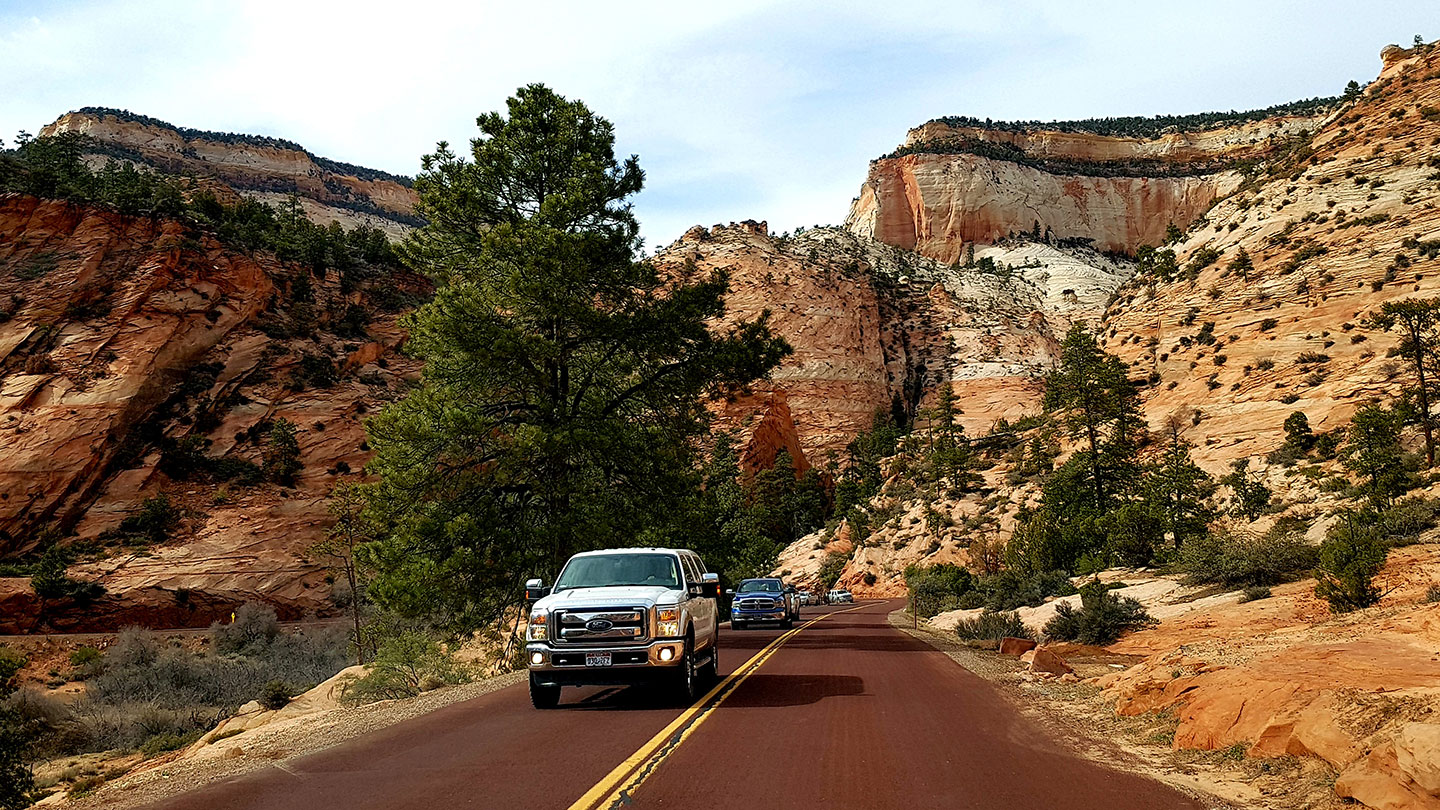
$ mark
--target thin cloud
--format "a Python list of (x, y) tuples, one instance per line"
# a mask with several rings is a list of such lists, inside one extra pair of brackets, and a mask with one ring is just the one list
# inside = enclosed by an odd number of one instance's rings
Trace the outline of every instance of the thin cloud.
[(331, 158), (411, 174), (438, 139), (462, 146), (473, 134), (476, 114), (499, 108), (518, 85), (540, 80), (615, 121), (621, 151), (639, 153), (649, 179), (637, 205), (651, 247), (666, 244), (691, 225), (757, 218), (780, 230), (841, 220), (871, 158), (895, 147), (909, 127), (940, 115), (1043, 119), (1247, 108), (1338, 92), (1348, 79), (1371, 79), (1378, 71), (1378, 49), (1388, 42), (1407, 43), (1433, 16), (1430, 2), (1376, 2), (1357, 15), (1353, 3), (1219, 0), (1203, 8), (1141, 2), (731, 2), (706, 8), (683, 3), (408, 3), (95, 1), (0, 4), (0, 135), (36, 130), (66, 110), (87, 105), (119, 106), (186, 126), (283, 136)]

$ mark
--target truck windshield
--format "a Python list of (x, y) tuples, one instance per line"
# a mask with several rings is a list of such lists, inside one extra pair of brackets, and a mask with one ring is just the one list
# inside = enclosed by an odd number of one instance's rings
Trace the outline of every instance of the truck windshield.
[(779, 581), (773, 580), (752, 580), (740, 583), (737, 593), (752, 593), (756, 592), (773, 593), (781, 593), (781, 585)]
[(557, 580), (553, 589), (555, 593), (570, 589), (619, 586), (646, 586), (679, 589), (681, 585), (677, 558), (667, 554), (613, 554), (576, 557), (569, 562)]

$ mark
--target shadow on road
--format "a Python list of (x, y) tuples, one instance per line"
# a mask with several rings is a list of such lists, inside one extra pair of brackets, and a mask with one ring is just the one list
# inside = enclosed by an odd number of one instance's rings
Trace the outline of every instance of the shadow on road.
[(751, 676), (720, 706), (720, 710), (739, 708), (764, 708), (809, 705), (829, 697), (859, 696), (866, 694), (863, 678), (851, 675), (794, 675), (757, 672)]

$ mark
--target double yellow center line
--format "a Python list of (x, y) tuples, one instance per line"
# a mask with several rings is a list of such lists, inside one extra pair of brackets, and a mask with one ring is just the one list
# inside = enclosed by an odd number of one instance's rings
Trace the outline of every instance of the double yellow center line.
[(790, 638), (827, 617), (861, 609), (857, 606), (816, 617), (779, 636), (718, 684), (603, 778), (571, 806), (568, 810), (609, 810), (629, 805), (636, 790), (719, 706), (731, 694)]

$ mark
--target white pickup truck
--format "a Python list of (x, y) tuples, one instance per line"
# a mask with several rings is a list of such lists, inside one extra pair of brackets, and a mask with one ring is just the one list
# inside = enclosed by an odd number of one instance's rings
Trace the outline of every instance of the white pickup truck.
[(527, 634), (526, 658), (532, 704), (540, 710), (557, 707), (563, 686), (651, 684), (670, 688), (688, 703), (698, 696), (703, 683), (718, 680), (718, 575), (707, 572), (698, 554), (684, 549), (636, 548), (586, 552), (572, 556), (549, 589), (538, 578), (526, 582), (527, 599), (531, 604)]

